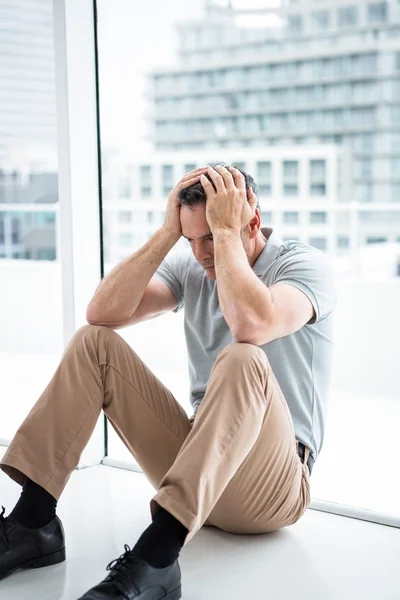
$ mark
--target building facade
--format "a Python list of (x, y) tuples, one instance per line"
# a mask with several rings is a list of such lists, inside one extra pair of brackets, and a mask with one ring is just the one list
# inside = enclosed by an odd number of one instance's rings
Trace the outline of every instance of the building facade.
[[(178, 67), (154, 71), (150, 76), (153, 105), (151, 132), (157, 151), (188, 151), (219, 148), (221, 155), (229, 148), (253, 149), (268, 150), (296, 146), (299, 161), (307, 146), (333, 144), (342, 149), (347, 156), (349, 172), (348, 194), (336, 197), (338, 205), (345, 202), (360, 206), (357, 217), (358, 225), (365, 234), (359, 237), (359, 244), (380, 241), (397, 241), (400, 237), (400, 1), (375, 2), (362, 0), (294, 0), (279, 7), (255, 11), (237, 11), (208, 2), (208, 12), (203, 20), (181, 23), (177, 29), (180, 41)], [(240, 19), (248, 16), (266, 18), (278, 25), (253, 28), (239, 26)]]
[(15, 259), (54, 260), (56, 256), (56, 222), (58, 195), (55, 77), (53, 37), (52, 0), (0, 0), (0, 191), (0, 258)]

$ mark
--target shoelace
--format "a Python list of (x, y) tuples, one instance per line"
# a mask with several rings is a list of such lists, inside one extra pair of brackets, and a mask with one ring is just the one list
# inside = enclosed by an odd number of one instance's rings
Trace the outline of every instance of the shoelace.
[(5, 511), (5, 507), (3, 505), (2, 508), (2, 512), (0, 515), (0, 533), (2, 528), (3, 529), (7, 543), (7, 547), (9, 550), (10, 542), (9, 544), (9, 539), (7, 535), (6, 528), (6, 519), (4, 516)]
[(134, 563), (138, 561), (138, 556), (130, 548), (128, 544), (124, 544), (125, 552), (117, 559), (115, 559), (108, 564), (106, 568), (107, 570), (111, 571), (110, 577), (114, 580), (124, 583), (131, 582), (132, 573), (130, 568)]

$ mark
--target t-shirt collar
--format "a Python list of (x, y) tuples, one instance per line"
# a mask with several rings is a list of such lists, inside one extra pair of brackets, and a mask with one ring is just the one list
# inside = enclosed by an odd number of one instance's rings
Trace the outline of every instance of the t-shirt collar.
[(267, 227), (261, 227), (261, 231), (267, 239), (267, 241), (261, 253), (252, 268), (254, 272), (257, 276), (262, 276), (266, 270), (276, 259), (279, 255), (281, 247), (283, 243), (281, 238), (278, 235), (273, 228)]

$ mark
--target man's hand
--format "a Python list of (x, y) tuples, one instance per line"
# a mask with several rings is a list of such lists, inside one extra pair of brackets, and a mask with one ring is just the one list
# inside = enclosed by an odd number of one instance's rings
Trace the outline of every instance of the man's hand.
[(218, 165), (214, 168), (208, 166), (208, 174), (215, 186), (216, 192), (211, 183), (204, 174), (200, 176), (200, 181), (206, 193), (207, 198), (206, 207), (206, 219), (211, 230), (213, 232), (219, 229), (231, 229), (240, 232), (240, 230), (250, 222), (254, 216), (257, 202), (257, 199), (250, 185), (246, 191), (245, 179), (241, 172), (233, 167), (226, 168)]

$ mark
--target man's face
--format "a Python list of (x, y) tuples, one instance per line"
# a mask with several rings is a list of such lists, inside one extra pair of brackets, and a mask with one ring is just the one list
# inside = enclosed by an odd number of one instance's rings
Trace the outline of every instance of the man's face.
[[(206, 219), (206, 204), (197, 204), (190, 209), (188, 206), (182, 205), (180, 211), (180, 218), (183, 236), (189, 238), (189, 242), (194, 256), (205, 270), (208, 278), (216, 280), (216, 275), (214, 265), (214, 251), (213, 236)], [(246, 251), (247, 252), (246, 246), (244, 246)]]

